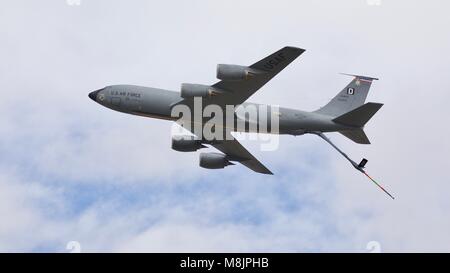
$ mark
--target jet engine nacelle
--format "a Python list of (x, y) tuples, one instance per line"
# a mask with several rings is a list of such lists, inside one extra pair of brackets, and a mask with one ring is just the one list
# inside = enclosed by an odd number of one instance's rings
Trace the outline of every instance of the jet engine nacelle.
[(215, 95), (219, 92), (218, 91), (210, 86), (206, 85), (197, 84), (183, 83), (181, 86), (181, 97), (185, 98), (200, 97), (210, 97)]
[(256, 74), (257, 73), (255, 70), (245, 66), (236, 65), (228, 64), (219, 64), (217, 65), (216, 76), (217, 78), (222, 80), (231, 81), (237, 81), (246, 80), (250, 78)]
[(184, 136), (182, 137), (172, 137), (172, 149), (177, 151), (184, 152), (191, 152), (196, 151), (199, 149), (206, 147), (207, 146), (202, 145), (202, 144), (201, 140), (199, 140), (192, 136)]
[(201, 153), (200, 156), (200, 161), (199, 165), (204, 168), (211, 169), (218, 169), (223, 168), (229, 165), (235, 165), (228, 160), (227, 159), (225, 154), (217, 153)]

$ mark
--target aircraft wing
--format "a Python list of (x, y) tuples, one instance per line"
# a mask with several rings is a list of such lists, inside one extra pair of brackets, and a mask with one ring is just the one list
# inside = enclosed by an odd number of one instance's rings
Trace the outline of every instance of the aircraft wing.
[[(235, 139), (229, 140), (218, 141), (212, 144), (211, 145), (223, 153), (226, 154), (230, 161), (237, 161), (252, 170), (259, 173), (268, 174), (274, 174), (268, 169), (260, 162), (248, 151)], [(228, 131), (227, 134), (231, 134)], [(232, 139), (228, 137), (227, 139)]]
[[(220, 81), (211, 86), (224, 91), (226, 91), (216, 96), (208, 99), (204, 104), (231, 105), (238, 105), (243, 103), (252, 95), (281, 71), (306, 50), (294, 47), (285, 47), (248, 67), (263, 73), (257, 73), (248, 79), (240, 81)], [(274, 174), (260, 162), (235, 139), (232, 140), (228, 140), (220, 141), (211, 145), (228, 156), (230, 161), (237, 161), (255, 172), (266, 174)], [(225, 133), (230, 135), (230, 132)]]
[[(235, 139), (230, 130), (224, 128), (223, 140), (206, 141), (202, 144), (210, 145), (212, 146), (226, 155), (228, 160), (238, 162), (242, 164), (252, 170), (259, 173), (266, 174), (274, 174), (259, 161), (247, 150)], [(200, 139), (202, 138), (194, 132), (200, 130), (201, 133), (202, 128), (200, 124), (192, 124), (192, 128), (182, 126), (177, 120), (176, 122), (177, 124), (188, 130), (195, 135)]]
[[(248, 67), (260, 72), (247, 79), (238, 81), (227, 81), (223, 80), (211, 85), (214, 88), (224, 91), (217, 95), (203, 100), (204, 105), (214, 104), (223, 107), (226, 105), (240, 105), (281, 71), (306, 50), (294, 47), (285, 47)], [(192, 97), (187, 99), (183, 99), (173, 105), (180, 104), (192, 105), (193, 101)]]
[[(222, 91), (217, 95), (203, 100), (202, 102), (204, 107), (213, 104), (223, 107), (227, 105), (240, 105), (293, 61), (306, 50), (294, 47), (285, 47), (248, 67), (258, 72), (247, 79), (239, 81), (227, 81), (223, 80), (215, 83), (212, 87)], [(221, 141), (214, 141), (211, 145), (226, 155), (230, 161), (237, 161), (247, 167), (256, 172), (267, 174), (274, 174), (260, 162), (249, 152), (233, 137), (228, 137)], [(193, 99), (184, 99), (175, 104), (184, 104), (193, 106)], [(230, 132), (225, 132), (229, 136)]]
[(213, 87), (226, 92), (209, 99), (208, 103), (211, 103), (219, 105), (239, 105), (245, 101), (258, 90), (280, 72), (306, 50), (294, 47), (285, 47), (248, 67), (262, 72), (255, 75), (248, 79), (240, 81), (220, 81), (211, 86)]

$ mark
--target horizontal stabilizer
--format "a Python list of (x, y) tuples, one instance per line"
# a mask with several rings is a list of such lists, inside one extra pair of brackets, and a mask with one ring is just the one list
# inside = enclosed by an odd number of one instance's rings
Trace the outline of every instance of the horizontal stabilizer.
[(370, 144), (370, 142), (367, 136), (363, 130), (361, 129), (354, 129), (356, 130), (340, 131), (338, 132), (340, 133), (353, 141), (359, 144)]
[(339, 74), (350, 76), (356, 77), (357, 79), (369, 81), (378, 80), (380, 79), (372, 77), (359, 75), (345, 73), (341, 73)]
[(363, 127), (371, 118), (383, 105), (384, 104), (378, 103), (371, 103), (369, 102), (334, 119), (333, 120), (334, 122), (339, 123), (345, 125), (356, 127)]

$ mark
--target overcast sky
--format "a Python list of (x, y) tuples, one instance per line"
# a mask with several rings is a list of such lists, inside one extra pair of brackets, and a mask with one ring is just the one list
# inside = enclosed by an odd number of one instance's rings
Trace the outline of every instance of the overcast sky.
[[(333, 251), (366, 252), (369, 241), (377, 241), (382, 251), (450, 251), (450, 205), (449, 152), (450, 47), (448, 1), (388, 1), (384, 0), (314, 1), (132, 1), (89, 0), (4, 1), (0, 10), (0, 137), (0, 251), (46, 251), (67, 252), (66, 246), (69, 241), (79, 241), (82, 251), (197, 251)], [(390, 199), (319, 138), (313, 136), (281, 137), (279, 150), (263, 153), (255, 141), (241, 142), (276, 175), (271, 176), (258, 175), (239, 165), (216, 171), (198, 168), (198, 153), (179, 153), (170, 149), (170, 122), (127, 115), (109, 110), (91, 101), (87, 96), (88, 92), (113, 84), (132, 84), (178, 90), (182, 82), (210, 84), (215, 82), (216, 63), (250, 64), (287, 45), (305, 48), (306, 52), (253, 96), (250, 101), (313, 111), (323, 105), (352, 79), (337, 73), (344, 72), (379, 77), (370, 90), (368, 100), (386, 104), (365, 127), (372, 145), (358, 145), (338, 134), (328, 135), (355, 160), (368, 157), (367, 171), (396, 196), (396, 200)]]

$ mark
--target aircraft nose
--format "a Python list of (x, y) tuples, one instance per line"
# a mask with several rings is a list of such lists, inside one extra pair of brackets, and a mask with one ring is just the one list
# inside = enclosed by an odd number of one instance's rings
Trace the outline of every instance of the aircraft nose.
[(90, 93), (89, 94), (88, 96), (94, 101), (96, 101), (97, 97), (97, 94), (102, 90), (104, 89), (100, 89), (95, 91), (94, 91)]

